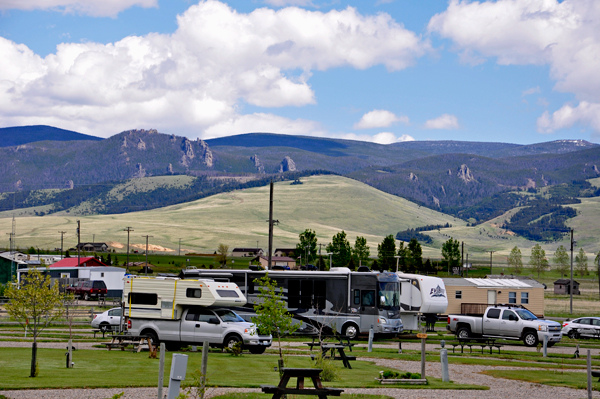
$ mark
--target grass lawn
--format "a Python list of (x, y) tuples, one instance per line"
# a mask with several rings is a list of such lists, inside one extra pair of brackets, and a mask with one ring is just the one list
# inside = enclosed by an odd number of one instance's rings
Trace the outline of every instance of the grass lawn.
[[(65, 350), (53, 349), (38, 349), (39, 376), (35, 378), (28, 378), (32, 351), (28, 348), (0, 348), (0, 368), (2, 375), (0, 382), (0, 389), (62, 388), (139, 387), (157, 386), (159, 361), (155, 359), (150, 359), (147, 352), (135, 353), (124, 351), (84, 350), (75, 351), (73, 355), (74, 369), (65, 369)], [(277, 357), (273, 355), (245, 355), (241, 357), (235, 357), (225, 353), (210, 352), (207, 376), (209, 385), (224, 387), (258, 387), (262, 384), (278, 385), (280, 375), (273, 370), (277, 363)], [(339, 380), (325, 383), (326, 386), (345, 388), (381, 387), (375, 379), (379, 376), (380, 367), (366, 361), (353, 361), (351, 370), (343, 368), (339, 362)], [(429, 386), (402, 386), (402, 388), (429, 389), (488, 389), (482, 386), (445, 383), (439, 379), (429, 378)], [(191, 374), (201, 368), (201, 352), (188, 352), (188, 382), (192, 381)], [(315, 367), (309, 356), (291, 356), (287, 358), (287, 367)], [(171, 353), (167, 353), (165, 364), (165, 384), (168, 385), (171, 360)]]
[[(587, 373), (583, 372), (566, 372), (555, 370), (529, 370), (525, 373), (518, 370), (488, 370), (483, 372), (497, 378), (501, 378), (524, 381), (546, 385), (557, 386), (580, 389), (587, 389)], [(592, 378), (592, 389), (596, 391), (600, 390), (600, 383), (596, 378)]]

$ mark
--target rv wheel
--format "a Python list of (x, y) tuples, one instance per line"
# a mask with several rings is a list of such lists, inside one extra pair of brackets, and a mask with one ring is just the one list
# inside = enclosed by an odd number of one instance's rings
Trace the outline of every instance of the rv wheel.
[(345, 326), (344, 327), (343, 331), (343, 335), (347, 336), (350, 339), (354, 339), (358, 336), (359, 332), (359, 327), (354, 324), (350, 323)]

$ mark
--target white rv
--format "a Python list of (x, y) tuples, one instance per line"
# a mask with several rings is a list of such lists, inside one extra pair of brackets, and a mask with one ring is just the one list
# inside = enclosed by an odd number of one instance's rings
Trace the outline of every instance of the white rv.
[(124, 280), (123, 302), (127, 324), (128, 334), (150, 336), (154, 344), (164, 341), (168, 350), (178, 350), (182, 345), (197, 344), (207, 341), (211, 346), (231, 347), (239, 342), (253, 353), (262, 353), (271, 345), (272, 337), (268, 335), (259, 335), (255, 325), (244, 320), (233, 311), (222, 307), (244, 306), (246, 299), (236, 284), (205, 279), (153, 278), (128, 276)]
[(445, 285), (442, 279), (437, 277), (398, 272), (396, 273), (401, 281), (401, 289), (400, 312), (405, 330), (419, 330), (419, 318), (422, 314), (429, 320), (433, 320), (439, 314), (444, 314), (448, 306)]

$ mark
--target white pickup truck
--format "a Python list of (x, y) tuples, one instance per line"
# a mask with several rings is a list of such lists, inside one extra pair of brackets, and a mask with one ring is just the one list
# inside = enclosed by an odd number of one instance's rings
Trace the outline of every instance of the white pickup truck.
[(231, 310), (223, 308), (201, 307), (189, 307), (183, 311), (181, 319), (173, 320), (142, 318), (127, 318), (127, 332), (131, 335), (145, 335), (150, 336), (154, 344), (165, 342), (167, 350), (176, 351), (183, 345), (198, 345), (207, 340), (211, 346), (226, 347), (231, 347), (238, 342), (242, 342), (242, 347), (254, 354), (261, 354), (272, 344), (272, 335), (259, 335), (254, 324), (247, 322)]
[(459, 338), (491, 337), (515, 340), (522, 340), (526, 346), (532, 347), (543, 341), (544, 336), (548, 336), (548, 347), (552, 346), (561, 340), (561, 323), (549, 320), (540, 320), (527, 309), (508, 305), (503, 306), (497, 305), (486, 308), (483, 316), (449, 315), (447, 329), (455, 334)]

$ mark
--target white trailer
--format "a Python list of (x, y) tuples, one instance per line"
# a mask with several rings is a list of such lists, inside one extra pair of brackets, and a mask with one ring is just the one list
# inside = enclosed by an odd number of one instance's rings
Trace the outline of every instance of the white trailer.
[(400, 272), (396, 272), (401, 281), (401, 288), (400, 313), (405, 330), (411, 330), (415, 331), (419, 329), (419, 319), (421, 315), (425, 316), (430, 322), (440, 314), (444, 314), (448, 306), (448, 300), (446, 294), (445, 284), (441, 278)]

